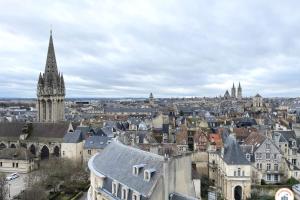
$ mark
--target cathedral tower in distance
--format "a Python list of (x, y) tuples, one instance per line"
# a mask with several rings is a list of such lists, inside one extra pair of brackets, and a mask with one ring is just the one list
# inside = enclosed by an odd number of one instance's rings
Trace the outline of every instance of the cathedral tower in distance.
[(236, 89), (234, 84), (233, 82), (233, 86), (231, 90), (231, 98), (235, 99), (236, 97)]
[(42, 122), (56, 122), (64, 120), (64, 109), (65, 91), (65, 87), (63, 75), (58, 72), (54, 48), (52, 35), (52, 31), (50, 31), (50, 36), (47, 57), (46, 64), (44, 73), (39, 75), (38, 83), (37, 88), (37, 108), (38, 112), (37, 121)]
[(242, 98), (242, 88), (240, 84), (240, 82), (238, 88), (237, 93), (237, 97), (240, 101)]

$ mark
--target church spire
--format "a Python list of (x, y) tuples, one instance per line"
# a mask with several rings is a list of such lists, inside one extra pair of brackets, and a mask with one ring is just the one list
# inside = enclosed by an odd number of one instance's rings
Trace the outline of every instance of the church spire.
[(52, 32), (52, 28), (50, 31), (50, 37), (49, 41), (47, 57), (45, 69), (45, 74), (52, 73), (54, 73), (56, 76), (58, 73), (56, 61), (55, 52), (53, 43)]

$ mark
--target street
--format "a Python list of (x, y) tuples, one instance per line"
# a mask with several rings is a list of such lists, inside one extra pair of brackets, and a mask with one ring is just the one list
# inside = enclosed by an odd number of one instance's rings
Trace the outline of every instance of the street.
[[(28, 174), (18, 174), (21, 176), (13, 180), (7, 182), (7, 187), (9, 188), (8, 195), (10, 198), (8, 199), (13, 199), (14, 196), (18, 195), (21, 191), (25, 189), (25, 179), (27, 175)], [(8, 173), (7, 175), (9, 175)]]

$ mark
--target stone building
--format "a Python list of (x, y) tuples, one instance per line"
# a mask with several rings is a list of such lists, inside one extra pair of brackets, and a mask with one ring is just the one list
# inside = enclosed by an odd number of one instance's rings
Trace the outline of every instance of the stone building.
[(119, 142), (111, 142), (101, 153), (94, 156), (90, 159), (88, 164), (91, 174), (91, 185), (88, 192), (87, 199), (90, 200), (94, 200), (98, 199), (105, 200), (119, 199), (126, 200), (159, 200), (172, 199), (195, 200), (197, 195), (200, 199), (200, 180), (194, 181), (192, 178), (191, 168), (192, 170), (191, 157), (189, 155), (172, 158), (168, 158), (124, 145)]
[(224, 147), (219, 151), (213, 151), (209, 152), (209, 177), (212, 181), (216, 187), (219, 192), (223, 195), (224, 199), (229, 200), (245, 200), (250, 197), (251, 187), (251, 164), (246, 158), (236, 140), (233, 135), (229, 135), (225, 140)]
[(282, 157), (280, 150), (271, 139), (260, 133), (256, 132), (252, 132), (246, 139), (242, 147), (247, 159), (251, 162), (253, 167), (257, 169), (255, 171), (259, 172), (261, 176), (257, 176), (262, 178), (266, 183), (279, 183), (284, 175)]
[(12, 173), (10, 172), (26, 173), (31, 171), (37, 169), (38, 165), (35, 159), (35, 157), (30, 151), (25, 148), (6, 148), (1, 150), (0, 151), (0, 173)]
[(257, 109), (261, 109), (263, 106), (263, 99), (261, 95), (257, 94), (257, 95), (253, 97), (253, 107)]
[(56, 122), (64, 120), (64, 107), (65, 91), (65, 87), (63, 75), (58, 72), (53, 42), (52, 35), (51, 31), (50, 36), (45, 70), (43, 74), (40, 73), (37, 88), (37, 107), (38, 113), (37, 120), (40, 122)]
[(36, 157), (42, 159), (46, 159), (52, 156), (56, 156), (57, 157), (61, 156), (61, 144), (63, 140), (66, 133), (74, 131), (72, 123), (63, 122), (57, 123), (35, 123), (15, 122), (10, 123), (0, 123), (0, 149), (11, 148), (16, 148), (23, 147), (29, 150)]

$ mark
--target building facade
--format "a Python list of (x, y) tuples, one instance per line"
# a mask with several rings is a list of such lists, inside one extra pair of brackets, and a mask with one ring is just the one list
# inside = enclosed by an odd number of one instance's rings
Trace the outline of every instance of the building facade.
[(216, 187), (218, 192), (220, 192), (224, 199), (229, 200), (245, 200), (250, 197), (251, 187), (251, 164), (246, 158), (236, 140), (233, 135), (229, 135), (225, 141), (224, 148), (221, 149), (221, 151), (209, 151), (209, 177), (212, 181)]
[(165, 158), (161, 156), (124, 145), (119, 142), (112, 142), (99, 154), (92, 157), (88, 163), (91, 174), (91, 185), (87, 197), (88, 200), (95, 200), (99, 199), (104, 200), (120, 199), (125, 200), (154, 200), (177, 199), (173, 197), (182, 196), (186, 197), (178, 199), (195, 199), (196, 194), (195, 189), (199, 188), (199, 184), (193, 184), (191, 172), (191, 156), (182, 156), (174, 158)]
[(52, 36), (52, 32), (51, 31), (50, 36), (46, 63), (45, 70), (43, 74), (40, 73), (37, 88), (37, 105), (36, 105), (38, 112), (37, 121), (42, 122), (56, 122), (64, 120), (64, 109), (65, 91), (65, 87), (63, 75), (58, 72), (55, 54)]

